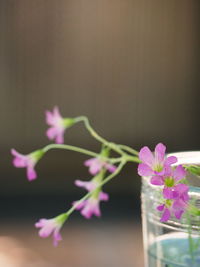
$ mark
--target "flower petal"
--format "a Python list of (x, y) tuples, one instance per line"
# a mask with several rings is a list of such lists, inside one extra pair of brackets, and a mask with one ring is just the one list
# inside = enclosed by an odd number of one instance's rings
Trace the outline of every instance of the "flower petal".
[(101, 192), (100, 192), (99, 196), (99, 200), (104, 201), (108, 201), (109, 199), (109, 195), (107, 193)]
[(165, 199), (173, 199), (174, 197), (173, 193), (172, 188), (165, 187), (163, 190), (163, 195)]
[(99, 206), (99, 201), (98, 199), (90, 198), (86, 203), (84, 207), (81, 211), (81, 213), (86, 219), (90, 219), (91, 218), (93, 214), (97, 216), (98, 217), (102, 216), (101, 215), (101, 212)]
[(52, 140), (56, 137), (57, 133), (57, 131), (55, 127), (50, 127), (46, 132), (46, 136), (51, 140)]
[(174, 210), (178, 210), (183, 209), (186, 207), (186, 203), (181, 199), (178, 199), (174, 201), (173, 206), (172, 206)]
[(35, 170), (33, 169), (35, 168), (29, 167), (27, 169), (27, 177), (29, 181), (31, 181), (37, 178), (37, 174)]
[(155, 161), (152, 153), (148, 147), (146, 146), (142, 148), (139, 153), (139, 159), (144, 163), (151, 167), (152, 165), (153, 167), (154, 161)]
[(189, 189), (189, 186), (188, 186), (184, 184), (177, 184), (175, 187), (175, 189), (179, 194), (180, 195), (187, 193), (188, 193)]
[(88, 182), (88, 181), (75, 180), (75, 185), (79, 187), (85, 188), (87, 191), (91, 191), (91, 190), (95, 189), (96, 185), (97, 186), (95, 182), (91, 181)]
[(154, 176), (152, 177), (150, 182), (152, 183), (150, 184), (157, 185), (164, 185), (163, 177), (161, 176)]
[(50, 111), (46, 111), (45, 114), (46, 119), (46, 123), (49, 125), (53, 125), (54, 121), (54, 119), (53, 115)]
[(167, 222), (165, 221), (169, 220), (170, 216), (170, 210), (167, 208), (165, 208), (161, 218), (160, 221), (163, 222)]
[(63, 132), (57, 133), (57, 135), (55, 139), (56, 143), (59, 144), (63, 144), (64, 142), (64, 130)]
[(56, 229), (53, 234), (53, 243), (54, 247), (57, 247), (58, 246), (58, 242), (62, 240), (62, 237), (58, 229)]
[(90, 219), (91, 218), (93, 214), (93, 210), (92, 209), (89, 205), (88, 203), (86, 206), (85, 204), (85, 206), (81, 211), (81, 215), (85, 217), (86, 219)]
[(35, 227), (38, 228), (40, 228), (44, 226), (47, 221), (47, 219), (43, 219), (45, 218), (41, 219), (37, 222), (35, 223)]
[(184, 210), (178, 210), (174, 212), (174, 214), (177, 219), (181, 219), (182, 215), (184, 212)]
[(173, 164), (177, 162), (178, 161), (176, 157), (174, 156), (170, 156), (166, 158), (164, 164), (166, 166), (172, 165)]
[(52, 222), (48, 222), (47, 220), (46, 224), (47, 225), (45, 225), (40, 229), (39, 234), (40, 237), (45, 238), (49, 236), (53, 231), (54, 230), (54, 226)]
[(116, 171), (117, 167), (111, 164), (107, 163), (104, 164), (104, 165), (107, 170), (112, 173)]
[(91, 158), (85, 161), (84, 162), (84, 166), (89, 167), (93, 164), (94, 161), (95, 163), (96, 159), (97, 158)]
[(164, 175), (165, 177), (169, 177), (173, 176), (173, 170), (170, 165), (166, 165), (164, 168)]
[(11, 154), (16, 157), (21, 157), (23, 155), (21, 154), (14, 149), (11, 149)]
[(23, 155), (19, 153), (14, 149), (11, 149), (11, 154), (15, 157), (13, 161), (13, 165), (16, 167), (21, 168), (22, 166), (22, 168), (27, 166), (27, 156)]
[(27, 162), (26, 158), (19, 157), (15, 157), (17, 158), (14, 158), (13, 163), (14, 166), (20, 168), (22, 168), (27, 166)]
[(51, 126), (46, 132), (47, 137), (51, 140), (55, 139), (56, 143), (59, 144), (63, 144), (64, 142), (64, 134), (66, 127), (64, 124), (64, 119), (60, 114), (58, 107), (54, 107), (53, 112), (47, 111), (46, 112), (46, 120), (47, 124)]
[(89, 170), (90, 174), (95, 175), (100, 171), (104, 164), (102, 161), (97, 158), (92, 158), (90, 159), (85, 161), (84, 164), (85, 166), (89, 167)]
[(82, 201), (81, 203), (77, 203), (80, 201), (75, 201), (71, 204), (76, 208), (74, 209), (79, 210), (83, 208), (86, 204), (87, 200), (84, 200), (86, 201)]
[(146, 164), (142, 163), (141, 162), (138, 166), (138, 174), (141, 176), (150, 176), (154, 175), (154, 173), (150, 167)]
[(99, 204), (98, 204), (94, 207), (93, 212), (93, 214), (97, 216), (98, 217), (102, 216), (101, 215), (101, 212), (99, 206)]
[(59, 109), (56, 105), (53, 110), (53, 114), (56, 121), (57, 120), (62, 119), (62, 117), (60, 113)]
[(157, 206), (157, 210), (159, 211), (163, 211), (165, 206), (164, 204)]
[(178, 165), (174, 171), (174, 175), (173, 175), (176, 181), (178, 181), (182, 179), (186, 176), (186, 171), (183, 167), (182, 165)]
[(155, 159), (157, 163), (163, 163), (163, 162), (165, 158), (165, 156), (166, 146), (161, 143), (160, 143), (156, 145), (155, 150)]

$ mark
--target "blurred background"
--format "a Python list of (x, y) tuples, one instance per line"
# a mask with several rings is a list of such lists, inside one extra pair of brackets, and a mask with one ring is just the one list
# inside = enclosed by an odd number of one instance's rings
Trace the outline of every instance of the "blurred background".
[[(136, 173), (136, 165), (129, 164), (116, 179), (103, 189), (110, 194), (110, 201), (101, 206), (103, 215), (100, 220), (92, 219), (89, 223), (77, 213), (72, 216), (62, 230), (64, 240), (55, 250), (50, 239), (44, 240), (40, 239), (33, 225), (40, 217), (51, 218), (69, 208), (72, 201), (79, 198), (84, 192), (74, 186), (74, 179), (89, 179), (88, 171), (82, 164), (86, 157), (75, 153), (64, 151), (50, 151), (37, 165), (38, 179), (31, 183), (27, 181), (24, 169), (15, 169), (11, 163), (10, 148), (14, 147), (20, 152), (26, 154), (49, 143), (45, 135), (46, 128), (44, 111), (58, 105), (63, 116), (70, 117), (81, 115), (88, 116), (94, 128), (107, 139), (117, 143), (122, 143), (139, 150), (141, 146), (148, 145), (153, 149), (156, 143), (161, 141), (167, 145), (168, 151), (193, 150), (200, 150), (199, 123), (200, 75), (199, 77), (200, 54), (199, 50), (200, 40), (199, 36), (200, 4), (198, 0), (175, 0), (169, 1), (149, 0), (13, 0), (0, 0), (0, 107), (1, 137), (0, 222), (1, 226), (0, 237), (0, 266), (9, 267), (62, 267), (121, 267), (143, 267), (140, 210), (140, 180)], [(91, 138), (81, 124), (69, 129), (65, 136), (65, 143), (76, 145), (96, 151), (100, 150), (99, 144)]]

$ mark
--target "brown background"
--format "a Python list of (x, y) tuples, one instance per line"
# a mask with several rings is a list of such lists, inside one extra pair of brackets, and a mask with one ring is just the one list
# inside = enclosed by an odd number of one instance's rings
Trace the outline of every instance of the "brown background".
[[(26, 179), (24, 170), (17, 170), (11, 166), (10, 148), (13, 147), (24, 154), (50, 143), (45, 136), (46, 127), (44, 117), (44, 111), (58, 105), (63, 116), (87, 115), (98, 132), (106, 138), (115, 142), (127, 144), (137, 149), (144, 145), (153, 146), (161, 141), (167, 145), (169, 151), (200, 149), (199, 120), (200, 78), (199, 74), (200, 52), (199, 24), (200, 4), (199, 0), (71, 0), (0, 0), (0, 119), (1, 125), (0, 152), (0, 182), (1, 214), (2, 219), (20, 217), (34, 220), (40, 216), (51, 216), (66, 209), (73, 199), (79, 197), (82, 192), (72, 185), (75, 178), (89, 179), (87, 170), (82, 166), (83, 156), (63, 151), (51, 151), (42, 159), (37, 168), (39, 178), (30, 184)], [(138, 214), (140, 181), (136, 175), (136, 166), (129, 165), (116, 181), (105, 187), (107, 191), (112, 192), (111, 202), (105, 208), (105, 214), (118, 224), (118, 217), (133, 221), (134, 214)], [(68, 131), (65, 137), (66, 143), (82, 146), (98, 151), (100, 146), (88, 136), (85, 130), (79, 125)]]
[[(87, 115), (96, 129), (106, 138), (113, 141), (128, 144), (139, 149), (143, 145), (154, 145), (160, 141), (166, 143), (171, 150), (199, 149), (199, 52), (199, 1), (121, 0), (62, 0), (58, 1), (50, 0), (0, 0), (0, 53), (1, 57), (0, 66), (0, 110), (1, 132), (1, 146), (3, 162), (1, 169), (5, 175), (2, 179), (4, 186), (0, 186), (1, 193), (8, 193), (13, 191), (9, 183), (15, 184), (14, 189), (25, 190), (24, 185), (12, 176), (22, 176), (22, 172), (12, 169), (10, 164), (9, 151), (10, 147), (14, 147), (23, 153), (28, 153), (39, 146), (46, 145), (48, 141), (44, 134), (46, 128), (44, 120), (44, 110), (51, 109), (56, 103), (64, 116), (76, 116), (82, 114)], [(37, 168), (42, 169), (40, 176), (52, 176), (54, 180), (56, 175), (66, 177), (70, 168), (70, 177), (74, 170), (82, 162), (75, 162), (77, 156), (66, 153), (52, 152), (41, 163)], [(96, 149), (96, 145), (80, 126), (68, 132), (66, 142)], [(45, 183), (44, 191), (54, 189), (54, 183)], [(50, 158), (54, 164), (47, 169)]]

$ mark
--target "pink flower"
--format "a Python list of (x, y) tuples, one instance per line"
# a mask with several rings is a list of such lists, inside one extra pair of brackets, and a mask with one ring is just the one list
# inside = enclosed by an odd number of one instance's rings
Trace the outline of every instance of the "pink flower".
[(164, 186), (169, 188), (169, 190), (171, 190), (170, 188), (172, 188), (181, 180), (186, 176), (186, 171), (183, 167), (182, 165), (179, 165), (175, 168), (171, 168), (171, 166), (167, 166), (165, 169), (165, 173), (161, 176), (162, 175), (158, 175), (152, 176), (151, 180), (151, 184), (156, 185), (164, 185)]
[(86, 160), (84, 163), (85, 166), (89, 167), (89, 170), (90, 174), (95, 175), (101, 171), (103, 167), (104, 168), (108, 170), (108, 171), (112, 173), (115, 172), (116, 168), (117, 167), (104, 161), (100, 158), (93, 158)]
[(84, 201), (80, 204), (78, 204), (78, 201), (76, 201), (72, 204), (74, 205), (76, 210), (81, 210), (81, 214), (87, 219), (89, 219), (94, 215), (98, 217), (102, 216), (101, 215), (100, 206), (99, 208), (99, 203), (102, 199), (102, 201), (107, 201), (109, 199), (108, 194), (102, 192), (99, 194), (99, 198), (90, 197), (89, 199)]
[(39, 159), (43, 156), (44, 152), (42, 150), (38, 150), (27, 155), (25, 155), (18, 153), (15, 149), (11, 149), (11, 154), (14, 156), (13, 165), (18, 168), (27, 168), (27, 177), (29, 181), (31, 181), (37, 178), (37, 174), (35, 170), (35, 166)]
[(96, 188), (98, 185), (98, 183), (93, 180), (91, 181), (85, 181), (79, 180), (75, 180), (75, 185), (79, 187), (81, 187), (85, 189), (89, 192)]
[(152, 176), (151, 180), (151, 184), (160, 186), (164, 186), (162, 194), (163, 194), (164, 199), (166, 199), (164, 204), (158, 206), (157, 209), (162, 212), (164, 212), (162, 214), (161, 221), (164, 222), (170, 219), (171, 215), (174, 215), (179, 220), (187, 207), (188, 199), (189, 201), (189, 194), (188, 196), (189, 187), (186, 185), (179, 182), (186, 176), (186, 171), (183, 167), (182, 165), (178, 165), (175, 169), (170, 166), (166, 166), (165, 169), (165, 173), (161, 176), (158, 175)]
[(47, 136), (50, 140), (54, 140), (55, 138), (55, 142), (58, 144), (63, 144), (64, 142), (64, 134), (65, 130), (74, 124), (74, 119), (68, 118), (63, 118), (60, 114), (58, 107), (54, 107), (53, 111), (52, 112), (48, 111), (46, 111), (46, 123), (51, 127), (47, 130), (46, 134)]
[[(94, 193), (92, 194), (90, 198), (80, 203), (77, 201), (73, 202), (73, 206), (74, 206), (76, 210), (81, 210), (81, 214), (86, 218), (89, 219), (94, 215), (98, 217), (102, 216), (101, 215), (101, 213), (99, 205), (100, 201), (108, 201), (109, 199), (109, 198), (108, 194), (101, 191), (97, 191), (99, 190), (98, 185), (99, 183), (95, 181), (85, 182), (80, 180), (76, 180), (75, 183), (78, 186), (84, 188), (89, 192), (93, 190), (95, 190)], [(94, 189), (96, 188), (98, 189), (96, 190)]]
[(161, 216), (161, 221), (164, 222), (170, 219), (171, 215), (174, 214), (177, 219), (181, 219), (182, 214), (184, 213), (187, 207), (189, 199), (189, 195), (188, 194), (189, 188), (187, 185), (183, 184), (177, 184), (173, 189), (173, 191), (167, 193), (164, 193), (164, 197), (166, 198), (165, 204), (160, 205), (156, 208), (160, 211), (163, 211), (162, 218)]
[(138, 174), (141, 176), (155, 176), (153, 175), (161, 176), (164, 174), (165, 170), (165, 168), (177, 162), (177, 158), (173, 156), (167, 157), (166, 159), (165, 155), (166, 147), (161, 143), (160, 143), (156, 145), (154, 155), (153, 154), (146, 146), (141, 149), (139, 153), (139, 159), (143, 162), (139, 164), (138, 169)]
[(45, 238), (51, 235), (52, 233), (53, 237), (53, 242), (54, 246), (56, 246), (58, 245), (58, 241), (61, 241), (62, 239), (60, 232), (60, 228), (62, 227), (63, 223), (63, 222), (58, 219), (59, 217), (58, 215), (58, 217), (51, 219), (40, 219), (35, 225), (36, 228), (42, 228), (39, 231), (39, 235), (40, 237)]

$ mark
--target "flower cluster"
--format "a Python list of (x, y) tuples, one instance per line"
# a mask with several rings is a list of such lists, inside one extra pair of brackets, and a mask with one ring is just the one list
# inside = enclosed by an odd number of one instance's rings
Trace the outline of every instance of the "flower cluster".
[(11, 154), (14, 156), (13, 165), (18, 168), (26, 168), (27, 170), (27, 177), (29, 181), (35, 180), (37, 178), (37, 174), (35, 170), (35, 166), (37, 162), (41, 159), (44, 154), (45, 153), (41, 150), (38, 150), (27, 155), (25, 155), (21, 154), (14, 149), (11, 149)]
[(95, 175), (100, 172), (102, 168), (104, 168), (108, 170), (108, 171), (112, 173), (113, 172), (116, 170), (116, 166), (115, 166), (104, 161), (99, 157), (100, 158), (92, 158), (88, 160), (87, 159), (84, 163), (85, 166), (89, 167), (89, 170), (90, 174)]
[[(90, 181), (86, 181), (76, 180), (75, 183), (76, 186), (81, 187), (87, 190), (89, 194), (89, 198), (82, 200), (84, 201), (79, 200), (72, 203), (72, 210), (79, 210), (80, 212), (85, 218), (90, 219), (94, 215), (98, 217), (101, 216), (100, 205), (100, 201), (109, 201), (109, 195), (103, 192), (102, 189), (101, 183), (104, 178), (106, 171), (113, 173), (117, 170), (116, 166), (108, 162), (103, 157), (108, 154), (107, 148), (103, 147), (100, 154), (96, 157), (88, 159), (84, 163), (85, 166), (89, 168), (89, 172), (93, 177)], [(46, 123), (50, 126), (46, 133), (47, 137), (51, 140), (55, 140), (56, 144), (64, 144), (64, 134), (66, 129), (70, 127), (75, 123), (75, 119), (62, 117), (58, 108), (54, 107), (53, 111), (46, 111)], [(11, 149), (11, 153), (14, 157), (13, 161), (13, 165), (18, 168), (26, 168), (27, 173), (27, 177), (29, 181), (35, 180), (37, 178), (37, 174), (35, 168), (36, 164), (43, 156), (45, 152), (43, 148), (26, 155), (21, 154), (14, 149)], [(39, 235), (40, 237), (45, 238), (52, 234), (54, 246), (57, 246), (58, 242), (62, 239), (60, 232), (61, 227), (68, 217), (68, 213), (65, 213), (51, 219), (41, 219), (34, 225), (38, 228), (40, 228)]]
[(64, 133), (66, 129), (70, 127), (75, 123), (74, 119), (70, 118), (63, 118), (60, 113), (58, 107), (54, 107), (53, 112), (47, 111), (46, 112), (46, 122), (50, 127), (47, 131), (46, 133), (47, 137), (51, 140), (56, 140), (54, 141), (58, 144), (63, 144), (64, 142)]
[(43, 238), (45, 238), (52, 234), (53, 236), (53, 242), (54, 246), (57, 246), (59, 241), (63, 240), (62, 239), (60, 232), (60, 230), (62, 226), (67, 219), (68, 216), (66, 214), (62, 214), (52, 219), (45, 219), (43, 218), (39, 220), (39, 221), (35, 223), (35, 227), (37, 228), (41, 228), (39, 231), (39, 236)]
[[(73, 202), (73, 206), (74, 206), (76, 210), (80, 210), (82, 215), (86, 218), (89, 219), (94, 215), (98, 217), (102, 216), (101, 215), (100, 206), (99, 208), (100, 201), (107, 201), (109, 200), (109, 196), (108, 194), (103, 192), (101, 188), (100, 184), (103, 178), (105, 171), (106, 170), (107, 170), (112, 173), (115, 172), (116, 168), (115, 166), (106, 162), (99, 157), (100, 158), (92, 158), (84, 162), (85, 166), (89, 167), (89, 171), (91, 175), (95, 175), (92, 179), (91, 181), (86, 181), (76, 180), (75, 183), (76, 186), (81, 187), (85, 189), (89, 192), (92, 192), (90, 197), (86, 200), (80, 203), (77, 201)], [(101, 155), (103, 155), (106, 150), (102, 149)]]
[(182, 214), (184, 213), (188, 205), (189, 195), (188, 196), (189, 187), (185, 184), (180, 182), (186, 177), (186, 171), (182, 165), (174, 166), (175, 163), (177, 163), (177, 158), (173, 156), (167, 157), (165, 155), (166, 147), (160, 142), (155, 148), (154, 155), (146, 145), (141, 149), (139, 153), (139, 158), (141, 162), (138, 167), (138, 174), (142, 176), (150, 176), (150, 183), (153, 185), (162, 187), (162, 192), (164, 203), (160, 204), (157, 208), (162, 214), (161, 221), (166, 221), (170, 219), (171, 215), (174, 215), (177, 219), (181, 219)]
[(102, 201), (107, 201), (109, 200), (109, 196), (108, 194), (101, 191), (102, 190), (98, 188), (99, 184), (94, 178), (92, 181), (86, 182), (80, 180), (76, 180), (75, 183), (76, 186), (84, 188), (89, 192), (94, 191), (89, 199), (82, 201), (84, 202), (79, 203), (79, 201), (74, 201), (73, 204), (76, 210), (80, 210), (82, 215), (87, 219), (89, 219), (94, 215), (98, 217), (101, 216), (101, 210), (100, 212), (99, 202)]
[[(162, 212), (161, 221), (168, 221), (172, 215), (181, 220), (183, 213), (187, 210), (189, 198), (189, 187), (182, 182), (186, 175), (186, 171), (183, 166), (177, 164), (177, 158), (174, 156), (166, 156), (166, 147), (161, 143), (156, 145), (154, 154), (146, 146), (141, 149), (139, 153), (135, 150), (129, 147), (109, 142), (97, 134), (88, 121), (87, 117), (81, 116), (74, 118), (66, 118), (62, 117), (58, 108), (54, 107), (53, 111), (46, 111), (46, 122), (49, 127), (46, 134), (49, 139), (55, 142), (33, 152), (25, 155), (21, 154), (14, 149), (10, 150), (13, 157), (13, 165), (18, 168), (26, 168), (27, 176), (28, 180), (31, 181), (37, 178), (37, 173), (35, 169), (37, 162), (43, 157), (45, 153), (51, 149), (66, 149), (82, 153), (92, 158), (87, 159), (84, 163), (92, 177), (89, 181), (75, 180), (75, 185), (84, 189), (87, 191), (86, 195), (74, 202), (70, 206), (69, 210), (51, 219), (40, 219), (35, 225), (39, 229), (39, 236), (45, 238), (52, 235), (55, 247), (61, 239), (60, 229), (71, 214), (76, 210), (80, 211), (81, 215), (88, 219), (94, 216), (101, 217), (100, 202), (109, 200), (109, 195), (103, 191), (102, 187), (119, 173), (127, 162), (132, 162), (139, 163), (138, 170), (139, 175), (148, 177), (151, 184), (160, 188), (162, 192), (159, 205), (157, 207), (157, 211)], [(65, 130), (79, 122), (83, 122), (85, 127), (88, 131), (97, 141), (101, 143), (101, 150), (99, 154), (86, 149), (70, 145), (64, 145), (64, 136)], [(200, 174), (200, 168), (195, 165), (191, 165), (186, 169), (195, 174)], [(193, 212), (199, 215), (200, 210), (193, 207)], [(110, 155), (117, 155), (111, 159)]]

